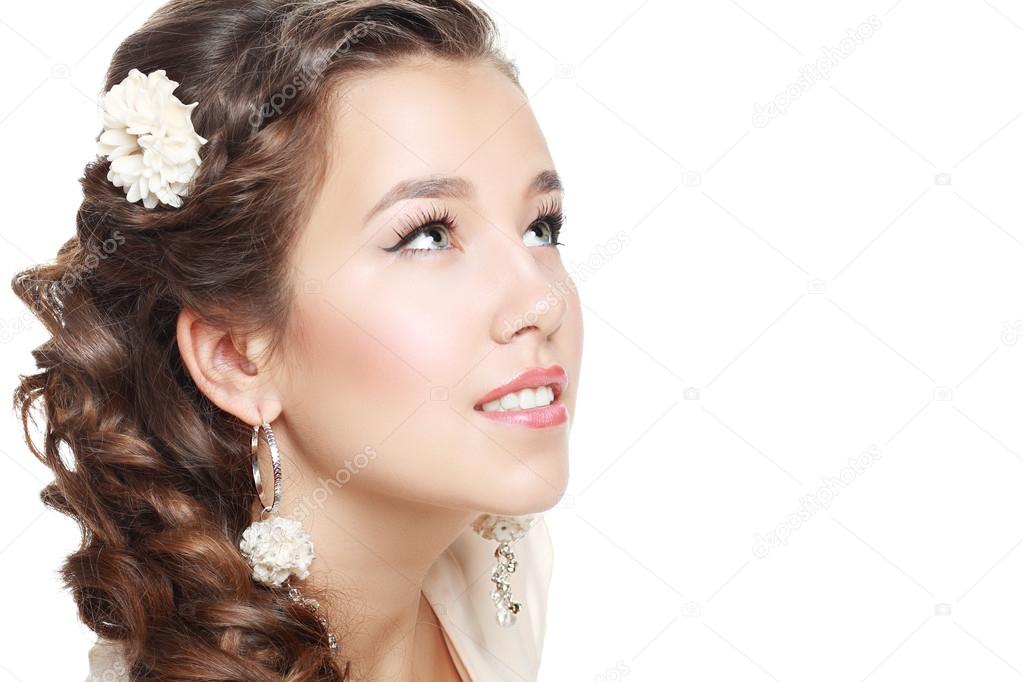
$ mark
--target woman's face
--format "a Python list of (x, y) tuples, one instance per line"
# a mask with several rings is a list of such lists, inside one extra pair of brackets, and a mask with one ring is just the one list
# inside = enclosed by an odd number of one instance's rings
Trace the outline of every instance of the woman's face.
[[(288, 442), (302, 453), (317, 479), (341, 481), (345, 487), (449, 507), (503, 514), (533, 513), (552, 507), (564, 493), (568, 474), (568, 438), (576, 404), (583, 336), (580, 302), (558, 251), (555, 219), (562, 195), (547, 144), (522, 92), (494, 66), (429, 61), (389, 68), (351, 83), (338, 107), (332, 152), (334, 162), (293, 257), (296, 299), (285, 373), (279, 387)], [(568, 380), (551, 407), (495, 413), (478, 409), (481, 400), (528, 368), (563, 368)], [(428, 228), (403, 242), (399, 236), (422, 224)], [(553, 376), (541, 376), (529, 385), (550, 384)], [(543, 389), (535, 394), (542, 404), (548, 397)]]

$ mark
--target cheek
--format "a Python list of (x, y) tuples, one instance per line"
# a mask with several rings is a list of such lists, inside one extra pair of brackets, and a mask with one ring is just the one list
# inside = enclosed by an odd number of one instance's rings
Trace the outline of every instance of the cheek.
[(401, 318), (367, 319), (363, 311), (347, 309), (321, 302), (321, 304), (304, 311), (302, 323), (301, 370), (298, 380), (310, 392), (332, 400), (361, 397), (381, 408), (402, 395), (411, 393), (425, 382), (416, 370), (419, 358), (409, 356), (409, 349), (404, 339), (415, 336)]
[(438, 292), (411, 287), (396, 288), (381, 286), (358, 288), (350, 283), (328, 291), (316, 300), (308, 300), (297, 311), (301, 328), (301, 381), (306, 383), (306, 388), (320, 394), (349, 395), (362, 401), (372, 401), (376, 410), (404, 410), (430, 397), (431, 386), (448, 386), (458, 379), (475, 360), (472, 326), (464, 306)]
[[(463, 380), (485, 351), (473, 326), (484, 328), (477, 313), (468, 313), (465, 306), (421, 287), (392, 292), (385, 283), (359, 291), (349, 281), (343, 293), (335, 291), (298, 301), (295, 310), (295, 355), (287, 400), (289, 421), (322, 475), (331, 476), (341, 453), (352, 454), (370, 446), (376, 451), (373, 464), (358, 476), (357, 485), (404, 497), (451, 502), (447, 497), (473, 487), (468, 482), (480, 480), (487, 471), (466, 466), (459, 460), (467, 443), (472, 453), (484, 452), (490, 443), (449, 407), (452, 400), (471, 410)], [(446, 387), (441, 397), (432, 389)]]

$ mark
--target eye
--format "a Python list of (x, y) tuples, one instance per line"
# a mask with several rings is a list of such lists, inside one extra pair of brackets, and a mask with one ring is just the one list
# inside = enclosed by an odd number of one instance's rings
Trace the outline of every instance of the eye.
[(421, 213), (406, 223), (403, 228), (394, 230), (399, 239), (397, 243), (390, 247), (381, 247), (388, 252), (397, 252), (398, 256), (417, 255), (423, 255), (429, 252), (440, 251), (450, 248), (451, 236), (455, 229), (454, 221), (447, 209), (438, 212), (434, 207), (428, 211)]
[[(456, 230), (454, 219), (446, 208), (439, 210), (432, 208), (421, 213), (407, 222), (402, 229), (394, 229), (395, 233), (398, 237), (398, 242), (390, 247), (381, 247), (386, 252), (396, 252), (398, 256), (425, 255), (429, 253), (451, 249), (451, 239)], [(557, 202), (549, 202), (541, 206), (535, 219), (523, 234), (523, 241), (528, 246), (556, 246), (564, 244), (558, 240), (565, 219), (565, 215)]]
[(405, 249), (413, 251), (418, 250), (431, 250), (447, 248), (450, 244), (450, 234), (447, 227), (441, 224), (433, 224), (424, 226), (415, 231), (405, 245)]
[(538, 246), (551, 245), (557, 240), (552, 227), (547, 223), (543, 221), (538, 221), (529, 227), (523, 235), (523, 240), (527, 246)]
[(558, 240), (565, 219), (565, 215), (559, 204), (552, 202), (542, 205), (537, 217), (523, 235), (524, 242), (529, 246), (548, 246), (565, 245)]

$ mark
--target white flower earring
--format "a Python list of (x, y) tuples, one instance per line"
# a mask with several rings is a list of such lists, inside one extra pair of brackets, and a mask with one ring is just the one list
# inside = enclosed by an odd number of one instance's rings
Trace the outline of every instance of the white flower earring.
[(517, 569), (517, 561), (511, 545), (526, 534), (539, 518), (536, 514), (516, 516), (505, 516), (486, 514), (480, 514), (472, 524), (473, 530), (483, 538), (498, 541), (495, 551), (496, 563), (492, 571), (491, 579), (495, 586), (491, 593), (491, 597), (496, 607), (496, 619), (501, 626), (510, 627), (515, 624), (516, 616), (522, 608), (522, 603), (512, 600), (510, 587), (511, 575)]
[[(264, 506), (260, 514), (261, 520), (251, 523), (243, 532), (239, 547), (252, 569), (252, 576), (257, 582), (272, 587), (286, 586), (290, 600), (305, 606), (315, 613), (319, 607), (317, 600), (303, 596), (297, 587), (291, 584), (291, 575), (301, 580), (309, 576), (309, 567), (315, 555), (311, 537), (299, 520), (278, 515), (280, 505), (282, 474), (280, 453), (270, 423), (265, 422), (253, 428), (250, 446), (252, 473), (257, 496), (262, 505), (263, 486), (258, 460), (259, 434), (261, 428), (270, 452), (274, 479), (273, 487), (274, 495), (270, 507)], [(328, 631), (328, 645), (332, 651), (337, 651), (339, 647), (335, 634)], [(325, 618), (321, 614), (318, 619), (325, 628), (329, 627)]]

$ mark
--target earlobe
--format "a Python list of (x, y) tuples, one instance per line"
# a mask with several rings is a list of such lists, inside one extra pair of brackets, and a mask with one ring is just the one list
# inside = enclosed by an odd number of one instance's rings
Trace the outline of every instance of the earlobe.
[(248, 424), (254, 425), (275, 420), (281, 411), (279, 395), (267, 369), (260, 366), (259, 362), (248, 354), (246, 345), (239, 345), (229, 332), (211, 325), (190, 309), (183, 309), (179, 314), (176, 331), (178, 349), (183, 362), (197, 388), (218, 407)]

